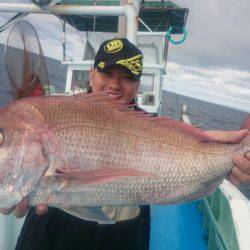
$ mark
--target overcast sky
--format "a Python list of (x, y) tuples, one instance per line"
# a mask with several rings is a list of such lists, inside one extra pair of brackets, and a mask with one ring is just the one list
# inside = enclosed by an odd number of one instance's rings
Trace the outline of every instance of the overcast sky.
[[(174, 2), (183, 7), (189, 8), (189, 13), (187, 23), (188, 36), (185, 42), (180, 45), (170, 45), (169, 50), (167, 68), (168, 76), (164, 88), (170, 91), (194, 97), (232, 107), (242, 110), (250, 112), (250, 34), (249, 30), (250, 20), (250, 4), (249, 0), (211, 0), (207, 1), (201, 0), (176, 0)], [(47, 56), (53, 57), (58, 59), (62, 59), (61, 34), (61, 25), (57, 18), (47, 15), (45, 19), (43, 15), (29, 15), (25, 19), (31, 22), (35, 27), (41, 40), (44, 51)], [(67, 36), (68, 46), (68, 59), (80, 59), (84, 48), (85, 38), (85, 34), (81, 34), (69, 27), (66, 28), (72, 32)], [(0, 0), (0, 2), (20, 2), (29, 3), (29, 0)], [(7, 32), (2, 32), (0, 38), (1, 43), (5, 43), (6, 36)], [(0, 13), (0, 25), (9, 15)], [(97, 35), (94, 39), (99, 43), (102, 41), (102, 37)]]
[(250, 2), (247, 0), (212, 0), (208, 1), (186, 0), (188, 1), (175, 0), (177, 4), (187, 7), (190, 10), (187, 23), (188, 36), (185, 43), (178, 46), (171, 46), (169, 49), (169, 61), (168, 65), (169, 73), (169, 80), (170, 84), (165, 87), (174, 91), (229, 106), (244, 110), (250, 112), (250, 35), (249, 31), (250, 17)]

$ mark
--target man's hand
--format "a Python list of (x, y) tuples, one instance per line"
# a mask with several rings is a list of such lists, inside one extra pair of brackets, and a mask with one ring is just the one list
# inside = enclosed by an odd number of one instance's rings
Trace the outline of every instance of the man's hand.
[[(28, 202), (27, 198), (23, 198), (15, 207), (7, 209), (0, 209), (0, 213), (4, 214), (2, 215), (7, 215), (11, 213), (12, 211), (15, 216), (15, 217), (20, 218), (24, 216), (27, 212), (29, 208), (28, 203)], [(48, 206), (44, 204), (39, 204), (36, 208), (36, 212), (38, 215), (42, 215), (46, 213), (48, 209)]]
[(235, 186), (248, 185), (250, 186), (250, 151), (243, 155), (237, 155), (233, 157), (233, 162), (235, 166), (232, 170), (232, 171), (229, 175), (229, 179)]
[[(232, 172), (229, 173), (229, 179), (234, 185), (239, 187), (241, 185), (250, 185), (250, 151), (243, 155), (238, 155), (234, 156), (232, 160), (235, 166), (232, 171)], [(248, 130), (246, 129), (242, 129), (244, 130), (236, 131), (206, 131), (206, 132), (210, 137), (220, 141), (223, 142), (232, 143), (239, 142), (244, 139), (247, 135), (248, 134)]]

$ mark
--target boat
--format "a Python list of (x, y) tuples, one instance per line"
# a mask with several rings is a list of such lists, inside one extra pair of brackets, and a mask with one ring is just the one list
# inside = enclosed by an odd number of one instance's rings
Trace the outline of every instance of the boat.
[[(132, 42), (140, 47), (143, 51), (148, 50), (152, 51), (148, 59), (146, 56), (141, 87), (138, 97), (139, 106), (150, 114), (161, 115), (161, 96), (163, 83), (168, 72), (166, 67), (168, 47), (169, 43), (178, 44), (183, 43), (187, 34), (185, 27), (189, 11), (187, 8), (181, 7), (170, 1), (147, 1), (131, 0), (127, 1), (119, 0), (102, 1), (92, 0), (63, 0), (52, 6), (49, 0), (32, 0), (37, 4), (27, 3), (29, 4), (0, 3), (0, 12), (19, 13), (7, 23), (5, 27), (9, 27), (15, 23), (15, 19), (23, 18), (27, 13), (46, 14), (56, 14), (63, 22), (71, 25), (80, 31), (103, 32), (118, 32), (116, 36), (125, 36)], [(241, 192), (228, 181), (224, 181), (212, 196), (197, 201), (181, 205), (161, 206), (155, 205), (151, 206), (151, 217), (150, 250), (167, 250), (171, 249), (180, 250), (201, 250), (205, 249), (216, 250), (248, 250), (250, 246), (250, 202)], [(87, 73), (93, 63), (91, 56), (87, 56), (79, 61), (70, 61), (65, 58), (65, 51), (62, 62), (67, 68), (67, 75), (65, 87), (63, 93), (69, 95), (78, 91), (86, 91), (88, 87)], [(5, 250), (13, 249), (21, 228), (24, 219), (17, 219), (12, 215), (7, 216), (0, 216), (0, 249)], [(156, 44), (147, 43), (143, 41), (154, 38), (162, 42), (163, 47)], [(56, 95), (55, 89), (52, 85), (47, 87), (47, 95)], [(190, 122), (185, 108), (182, 113), (183, 122)], [(178, 36), (178, 41), (173, 37)], [(65, 49), (65, 43), (61, 46)], [(63, 32), (65, 37), (65, 28)]]

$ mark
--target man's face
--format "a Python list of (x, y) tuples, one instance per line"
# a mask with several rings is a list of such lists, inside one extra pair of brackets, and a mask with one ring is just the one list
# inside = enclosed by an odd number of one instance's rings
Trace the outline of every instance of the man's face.
[(123, 67), (117, 66), (111, 66), (104, 72), (106, 73), (100, 72), (99, 72), (95, 69), (91, 69), (90, 72), (90, 84), (93, 93), (105, 92), (106, 93), (112, 97), (129, 102), (131, 102), (136, 95), (138, 91), (139, 85), (139, 81), (135, 81), (130, 75)]

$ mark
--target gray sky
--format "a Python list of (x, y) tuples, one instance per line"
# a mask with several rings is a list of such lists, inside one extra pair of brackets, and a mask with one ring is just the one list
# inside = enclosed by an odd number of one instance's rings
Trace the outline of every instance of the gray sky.
[(175, 0), (176, 3), (190, 10), (187, 23), (188, 36), (186, 42), (178, 46), (171, 45), (169, 49), (168, 78), (166, 89), (191, 96), (244, 110), (250, 112), (250, 35), (249, 31), (250, 17), (250, 2), (247, 0), (212, 0), (208, 1), (188, 0), (187, 1)]
[[(164, 88), (171, 91), (190, 96), (213, 102), (250, 112), (250, 35), (249, 31), (250, 17), (250, 4), (249, 0), (211, 0), (207, 1), (201, 0), (176, 0), (174, 2), (183, 7), (190, 8), (187, 24), (188, 37), (184, 43), (180, 45), (170, 45), (167, 69), (168, 74)], [(34, 25), (39, 35), (45, 54), (58, 59), (62, 59), (61, 34), (61, 26), (60, 21), (53, 16), (45, 15), (29, 15), (26, 19)], [(68, 59), (80, 59), (84, 48), (85, 39), (85, 35), (78, 32), (69, 27), (66, 28), (71, 31), (67, 36), (68, 52)], [(20, 2), (29, 3), (29, 0), (0, 0), (0, 2)], [(0, 37), (0, 42), (5, 43), (7, 32), (3, 32)], [(0, 13), (0, 24), (2, 24), (5, 17), (10, 15)], [(99, 44), (102, 40), (101, 36), (95, 35), (94, 39)]]

